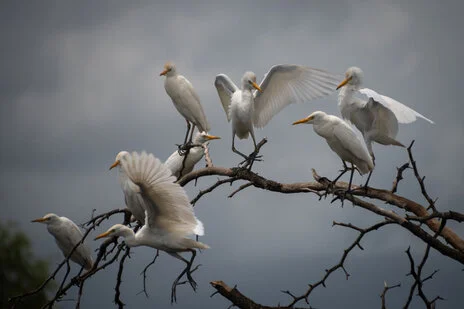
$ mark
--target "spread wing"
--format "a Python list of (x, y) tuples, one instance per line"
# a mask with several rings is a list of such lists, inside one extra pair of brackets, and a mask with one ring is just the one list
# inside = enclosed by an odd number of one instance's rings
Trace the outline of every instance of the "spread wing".
[(146, 223), (150, 229), (163, 230), (167, 232), (186, 234), (194, 234), (203, 235), (203, 227), (200, 221), (195, 217), (194, 212), (187, 195), (184, 189), (179, 185), (173, 182), (176, 180), (169, 169), (151, 154), (144, 152), (140, 154), (134, 152), (126, 156), (121, 161), (121, 166), (131, 181), (140, 187), (140, 193), (145, 201), (146, 213)]
[(329, 94), (334, 91), (341, 78), (325, 71), (308, 67), (295, 65), (274, 65), (265, 76), (260, 86), (263, 92), (256, 92), (254, 100), (254, 113), (253, 122), (255, 127), (264, 127), (270, 120), (275, 115), (286, 106), (293, 103), (299, 103), (322, 97)]
[(373, 90), (367, 88), (363, 88), (358, 91), (368, 97), (373, 99), (392, 111), (395, 115), (399, 123), (410, 123), (416, 121), (417, 117), (422, 118), (433, 124), (434, 122), (426, 117), (403, 104), (389, 97), (379, 94)]
[(214, 84), (216, 88), (221, 102), (227, 117), (227, 119), (230, 123), (231, 118), (230, 116), (229, 109), (231, 102), (231, 100), (233, 93), (239, 89), (226, 74), (220, 74), (216, 76)]

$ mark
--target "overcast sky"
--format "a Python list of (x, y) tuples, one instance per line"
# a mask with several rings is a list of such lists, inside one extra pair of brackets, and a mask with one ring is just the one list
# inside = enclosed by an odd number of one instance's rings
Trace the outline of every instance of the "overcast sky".
[[(414, 154), (431, 195), (439, 198), (438, 209), (464, 211), (462, 187), (464, 176), (462, 161), (463, 142), (462, 59), (464, 48), (461, 1), (353, 1), (234, 1), (194, 4), (171, 0), (168, 4), (154, 1), (3, 1), (0, 5), (0, 136), (2, 148), (0, 155), (0, 176), (2, 195), (2, 221), (14, 220), (32, 239), (34, 252), (54, 265), (62, 260), (62, 255), (44, 226), (30, 223), (31, 219), (53, 212), (80, 223), (88, 219), (93, 209), (102, 212), (125, 205), (116, 172), (107, 170), (119, 150), (147, 150), (164, 161), (184, 138), (185, 121), (176, 111), (164, 89), (164, 79), (158, 76), (167, 60), (175, 61), (179, 72), (192, 82), (200, 97), (214, 135), (223, 137), (210, 146), (213, 162), (219, 166), (235, 166), (241, 159), (231, 152), (231, 132), (213, 84), (215, 74), (225, 73), (238, 84), (245, 70), (253, 70), (260, 79), (272, 65), (280, 63), (302, 64), (341, 74), (349, 67), (355, 65), (363, 69), (365, 86), (392, 97), (434, 120), (435, 126), (421, 120), (409, 125), (400, 125), (398, 140), (407, 145), (415, 138)], [(179, 287), (177, 308), (228, 308), (229, 302), (219, 296), (208, 298), (213, 291), (208, 281), (222, 280), (259, 302), (268, 305), (286, 304), (289, 300), (280, 290), (304, 291), (307, 285), (322, 278), (325, 269), (337, 263), (343, 251), (357, 234), (332, 225), (333, 220), (368, 226), (381, 219), (347, 204), (343, 209), (309, 194), (283, 195), (249, 188), (229, 200), (226, 196), (240, 184), (236, 182), (233, 187), (226, 186), (204, 197), (194, 209), (204, 224), (206, 235), (200, 239), (212, 247), (196, 256), (203, 266), (194, 274), (200, 288), (196, 294), (187, 286)], [(368, 236), (363, 242), (365, 251), (353, 251), (345, 265), (352, 276), (346, 281), (342, 272), (332, 275), (326, 288), (314, 291), (311, 305), (318, 308), (379, 308), (384, 279), (391, 284), (402, 282), (402, 290), (392, 290), (388, 298), (394, 308), (403, 304), (411, 282), (405, 275), (410, 268), (404, 251), (409, 245), (419, 256), (425, 248), (413, 236), (397, 227), (389, 227)], [(257, 139), (268, 137), (269, 141), (261, 150), (265, 161), (255, 164), (254, 169), (265, 177), (284, 182), (311, 181), (310, 169), (314, 166), (321, 175), (334, 177), (341, 166), (339, 160), (310, 126), (291, 127), (291, 123), (316, 110), (338, 115), (337, 98), (335, 93), (327, 98), (285, 108), (262, 130), (256, 130)], [(184, 265), (165, 254), (149, 271), (148, 286), (149, 298), (136, 294), (143, 288), (140, 273), (153, 256), (153, 249), (135, 248), (123, 271), (122, 298), (129, 308), (164, 308), (169, 306), (171, 284)], [(426, 290), (432, 298), (438, 293), (446, 299), (438, 308), (457, 308), (462, 302), (463, 266), (434, 252), (425, 270), (441, 269), (435, 279), (426, 283)], [(114, 285), (117, 269), (115, 265), (88, 281), (84, 288), (83, 307), (113, 308)], [(399, 148), (374, 145), (377, 166), (371, 181), (372, 186), (390, 189), (397, 167), (406, 162), (408, 153)], [(424, 202), (413, 176), (409, 174), (398, 190), (402, 195)], [(186, 186), (190, 198), (217, 178), (211, 177)], [(251, 139), (237, 142), (237, 148), (249, 153), (252, 149)], [(91, 236), (103, 231), (120, 219), (114, 217)], [(60, 308), (73, 308), (74, 302), (62, 302)], [(457, 232), (464, 236), (464, 226), (454, 226)], [(88, 244), (95, 249), (100, 244), (89, 239)], [(357, 176), (355, 182), (360, 184), (364, 180)], [(66, 297), (74, 298), (74, 290)]]

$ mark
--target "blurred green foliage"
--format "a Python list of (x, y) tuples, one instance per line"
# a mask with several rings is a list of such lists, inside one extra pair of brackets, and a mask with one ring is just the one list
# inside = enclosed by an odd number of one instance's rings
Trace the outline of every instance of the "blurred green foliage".
[[(19, 231), (14, 223), (4, 223), (0, 222), (0, 308), (9, 308), (8, 302), (8, 298), (14, 296), (33, 290), (42, 284), (47, 278), (49, 274), (47, 261), (37, 258), (32, 254), (30, 242), (28, 238), (23, 232)], [(47, 292), (54, 286), (53, 282), (49, 282), (45, 289), (34, 295), (25, 298), (15, 306), (16, 309), (29, 308), (40, 308), (47, 300)]]

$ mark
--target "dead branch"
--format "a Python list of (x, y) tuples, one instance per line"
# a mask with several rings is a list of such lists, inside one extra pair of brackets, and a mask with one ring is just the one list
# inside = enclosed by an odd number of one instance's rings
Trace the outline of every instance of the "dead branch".
[(391, 289), (398, 288), (396, 287), (401, 287), (401, 283), (399, 283), (393, 286), (388, 286), (386, 282), (384, 282), (384, 288), (382, 294), (380, 295), (381, 301), (382, 309), (387, 309), (386, 304), (386, 293)]

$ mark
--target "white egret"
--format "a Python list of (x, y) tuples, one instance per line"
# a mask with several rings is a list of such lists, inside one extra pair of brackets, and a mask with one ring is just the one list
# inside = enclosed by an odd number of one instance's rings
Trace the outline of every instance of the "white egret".
[(122, 190), (124, 194), (125, 203), (127, 208), (131, 211), (133, 217), (140, 222), (144, 223), (145, 219), (145, 201), (140, 195), (138, 191), (138, 186), (132, 182), (120, 164), (124, 157), (131, 155), (126, 151), (122, 151), (117, 154), (114, 163), (110, 166), (110, 170), (118, 166), (119, 166), (119, 179)]
[(197, 132), (193, 140), (193, 145), (197, 145), (189, 149), (188, 152), (183, 155), (179, 154), (179, 151), (173, 152), (164, 164), (170, 169), (172, 173), (176, 178), (180, 178), (181, 176), (191, 172), (196, 164), (201, 160), (205, 152), (204, 146), (207, 146), (209, 140), (220, 139), (220, 137), (211, 135), (205, 132)]
[[(370, 154), (375, 161), (375, 157), (372, 148), (372, 142), (376, 142), (383, 145), (394, 145), (404, 147), (404, 145), (395, 139), (398, 132), (398, 123), (410, 123), (415, 121), (419, 117), (433, 123), (433, 121), (425, 117), (412, 109), (393, 99), (379, 94), (373, 90), (366, 88), (360, 88), (362, 84), (363, 73), (361, 69), (357, 67), (350, 67), (345, 74), (345, 79), (338, 85), (337, 89), (342, 88), (339, 93), (338, 104), (343, 118), (353, 123), (362, 134)], [(358, 92), (368, 97), (367, 101), (359, 99), (353, 96)]]
[[(83, 238), (83, 234), (76, 224), (66, 217), (60, 217), (55, 214), (51, 213), (40, 218), (30, 221), (46, 224), (48, 232), (55, 238), (56, 243), (66, 258), (69, 255), (73, 249)], [(92, 268), (93, 262), (89, 248), (84, 244), (80, 244), (74, 251), (70, 257), (71, 260), (84, 268), (88, 270)]]
[(350, 180), (348, 190), (351, 190), (351, 184), (354, 171), (353, 165), (355, 165), (360, 173), (363, 174), (370, 172), (374, 167), (373, 162), (368, 152), (351, 127), (341, 119), (335, 116), (327, 114), (321, 111), (315, 111), (307, 117), (294, 122), (293, 125), (300, 124), (313, 124), (313, 128), (316, 133), (322, 137), (325, 138), (329, 146), (341, 159), (345, 168), (344, 171), (332, 182), (334, 183), (348, 170), (345, 162), (349, 162), (352, 164)]
[[(95, 239), (106, 237), (119, 236), (123, 237), (126, 245), (130, 247), (143, 246), (149, 246), (166, 252), (172, 256), (185, 262), (187, 266), (174, 282), (172, 288), (171, 301), (175, 301), (175, 290), (180, 279), (185, 273), (194, 291), (197, 285), (191, 276), (191, 267), (196, 254), (195, 249), (206, 249), (210, 247), (205, 244), (186, 237), (193, 234), (204, 235), (203, 224), (195, 217), (194, 212), (184, 188), (174, 182), (175, 178), (167, 167), (151, 154), (134, 152), (124, 154), (118, 161), (121, 169), (133, 185), (129, 187), (142, 202), (145, 213), (145, 223), (136, 234), (130, 227), (119, 224), (114, 225), (104, 233), (98, 235)], [(188, 261), (182, 257), (178, 252), (192, 252), (192, 259)]]
[[(184, 117), (187, 122), (187, 133), (184, 142), (186, 145), (188, 137), (190, 131), (190, 142), (193, 136), (193, 132), (196, 126), (199, 132), (208, 132), (210, 129), (198, 95), (190, 82), (183, 76), (178, 74), (174, 63), (170, 62), (165, 64), (164, 69), (160, 74), (160, 76), (166, 76), (165, 83), (164, 82), (165, 89), (179, 113)], [(193, 125), (191, 129), (190, 123)]]
[[(226, 74), (220, 74), (216, 76), (215, 83), (221, 102), (229, 122), (232, 121), (232, 150), (248, 160), (249, 158), (235, 148), (234, 141), (236, 135), (240, 139), (244, 139), (251, 135), (256, 151), (251, 155), (256, 156), (257, 150), (253, 127), (263, 128), (272, 117), (289, 104), (303, 102), (327, 95), (334, 91), (339, 79), (328, 72), (308, 67), (295, 65), (275, 65), (268, 71), (259, 87), (256, 82), (256, 75), (252, 72), (246, 72), (242, 78), (242, 89), (238, 88)], [(258, 90), (253, 93), (254, 89)]]

